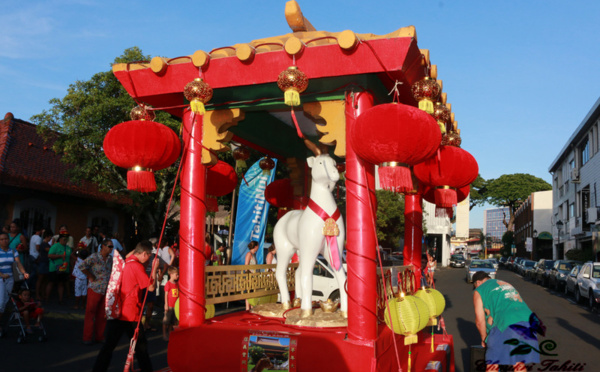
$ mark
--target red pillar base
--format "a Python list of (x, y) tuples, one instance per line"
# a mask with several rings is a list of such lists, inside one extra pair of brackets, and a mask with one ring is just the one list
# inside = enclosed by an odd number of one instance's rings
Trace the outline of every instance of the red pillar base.
[[(408, 346), (404, 346), (404, 336), (395, 335), (384, 325), (378, 325), (378, 336), (373, 344), (359, 344), (347, 341), (347, 328), (323, 329), (292, 327), (284, 325), (281, 320), (267, 319), (243, 312), (216, 317), (201, 326), (177, 330), (171, 333), (168, 352), (168, 359), (171, 370), (176, 372), (193, 370), (212, 371), (248, 371), (248, 345), (250, 338), (262, 338), (263, 342), (272, 343), (274, 338), (289, 339), (289, 371), (354, 371), (359, 372), (398, 371), (397, 362), (392, 336), (396, 337), (399, 350), (399, 359), (403, 371), (408, 371)], [(436, 351), (431, 352), (431, 335), (421, 332), (419, 336), (419, 343), (410, 346), (412, 362), (411, 371), (427, 371), (428, 364), (440, 371), (454, 371), (453, 346), (452, 336), (435, 335)], [(271, 351), (265, 349), (265, 354), (273, 358)], [(444, 348), (438, 345), (449, 345)], [(278, 347), (273, 347), (274, 353)]]

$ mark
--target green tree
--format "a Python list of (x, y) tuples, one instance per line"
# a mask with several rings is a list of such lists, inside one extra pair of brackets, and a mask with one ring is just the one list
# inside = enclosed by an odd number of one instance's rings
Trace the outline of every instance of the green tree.
[[(52, 108), (32, 117), (32, 121), (38, 125), (38, 132), (44, 137), (56, 138), (53, 150), (62, 155), (63, 161), (72, 165), (69, 175), (73, 181), (78, 182), (85, 180), (90, 181), (98, 185), (102, 191), (113, 194), (116, 200), (121, 197), (131, 198), (132, 203), (120, 205), (126, 213), (134, 216), (138, 222), (138, 229), (145, 238), (160, 231), (175, 178), (176, 165), (164, 170), (156, 172), (157, 191), (152, 193), (140, 193), (128, 191), (126, 187), (126, 169), (116, 167), (105, 156), (102, 146), (104, 138), (110, 128), (122, 122), (130, 120), (129, 113), (136, 103), (119, 83), (111, 70), (95, 74), (88, 81), (77, 81), (69, 85), (67, 93), (62, 99), (56, 98), (50, 100)], [(115, 59), (113, 63), (122, 63), (149, 60), (150, 56), (145, 56), (139, 48), (134, 47), (125, 50), (123, 54)], [(178, 130), (180, 123), (165, 112), (156, 111), (156, 121)]]
[(498, 178), (487, 181), (485, 196), (487, 202), (498, 207), (508, 207), (509, 212), (509, 216), (504, 216), (503, 222), (508, 231), (513, 231), (514, 225), (514, 214), (517, 209), (533, 192), (551, 190), (552, 186), (544, 180), (529, 174), (516, 173), (516, 174), (503, 175)]
[(514, 235), (513, 231), (507, 231), (502, 235), (502, 240), (503, 246), (501, 254), (504, 256), (510, 256), (512, 253), (512, 246), (514, 243)]
[(487, 189), (487, 181), (478, 175), (476, 179), (471, 183), (470, 188), (469, 200), (470, 204), (468, 209), (471, 210), (476, 206), (481, 206), (485, 204), (486, 200), (485, 196)]
[(394, 248), (398, 245), (399, 239), (404, 235), (404, 215), (405, 205), (403, 195), (384, 190), (376, 190), (377, 206), (377, 237), (380, 244), (384, 247), (390, 247)]

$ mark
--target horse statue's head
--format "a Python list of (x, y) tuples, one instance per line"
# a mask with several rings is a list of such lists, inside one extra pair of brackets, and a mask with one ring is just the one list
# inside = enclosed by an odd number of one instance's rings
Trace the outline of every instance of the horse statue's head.
[(321, 154), (321, 155), (307, 158), (307, 165), (312, 169), (311, 174), (313, 182), (320, 184), (326, 185), (329, 191), (333, 191), (336, 183), (340, 177), (339, 173), (336, 167), (336, 162), (327, 154)]
[(334, 159), (330, 157), (326, 150), (326, 146), (317, 146), (309, 140), (305, 139), (305, 144), (315, 155), (315, 156), (307, 158), (307, 164), (312, 169), (311, 174), (313, 183), (326, 185), (329, 191), (333, 191), (336, 183), (340, 177), (339, 173), (336, 167), (336, 163)]

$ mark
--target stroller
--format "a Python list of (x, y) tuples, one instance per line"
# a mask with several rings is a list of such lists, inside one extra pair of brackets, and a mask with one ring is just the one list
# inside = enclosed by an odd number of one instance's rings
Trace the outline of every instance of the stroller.
[[(29, 335), (35, 338), (37, 330), (37, 338), (39, 342), (43, 342), (47, 340), (47, 334), (42, 322), (40, 320), (39, 325), (31, 326), (35, 333), (31, 334), (27, 333), (25, 322), (18, 309), (17, 301), (19, 300), (17, 293), (20, 288), (30, 289), (25, 281), (15, 283), (13, 291), (9, 296), (9, 304), (7, 304), (7, 308), (12, 307), (12, 311), (9, 317), (7, 324), (8, 329), (0, 334), (0, 337), (4, 337), (4, 334), (10, 330), (10, 328), (17, 328), (19, 332), (17, 339), (17, 343), (24, 343)], [(30, 322), (34, 321), (32, 318)]]

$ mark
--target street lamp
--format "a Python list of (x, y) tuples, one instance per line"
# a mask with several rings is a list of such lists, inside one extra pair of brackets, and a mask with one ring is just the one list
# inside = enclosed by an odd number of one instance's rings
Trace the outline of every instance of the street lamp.
[[(534, 253), (536, 249), (536, 242), (538, 234), (537, 230), (535, 228), (533, 231), (533, 238), (532, 251), (531, 255), (533, 261), (534, 258)], [(536, 257), (537, 259), (537, 254)]]
[(560, 248), (560, 238), (562, 229), (564, 225), (564, 223), (560, 220), (556, 222), (556, 226), (558, 231), (558, 239), (556, 253), (557, 251), (556, 258), (557, 259), (559, 259), (558, 253)]

